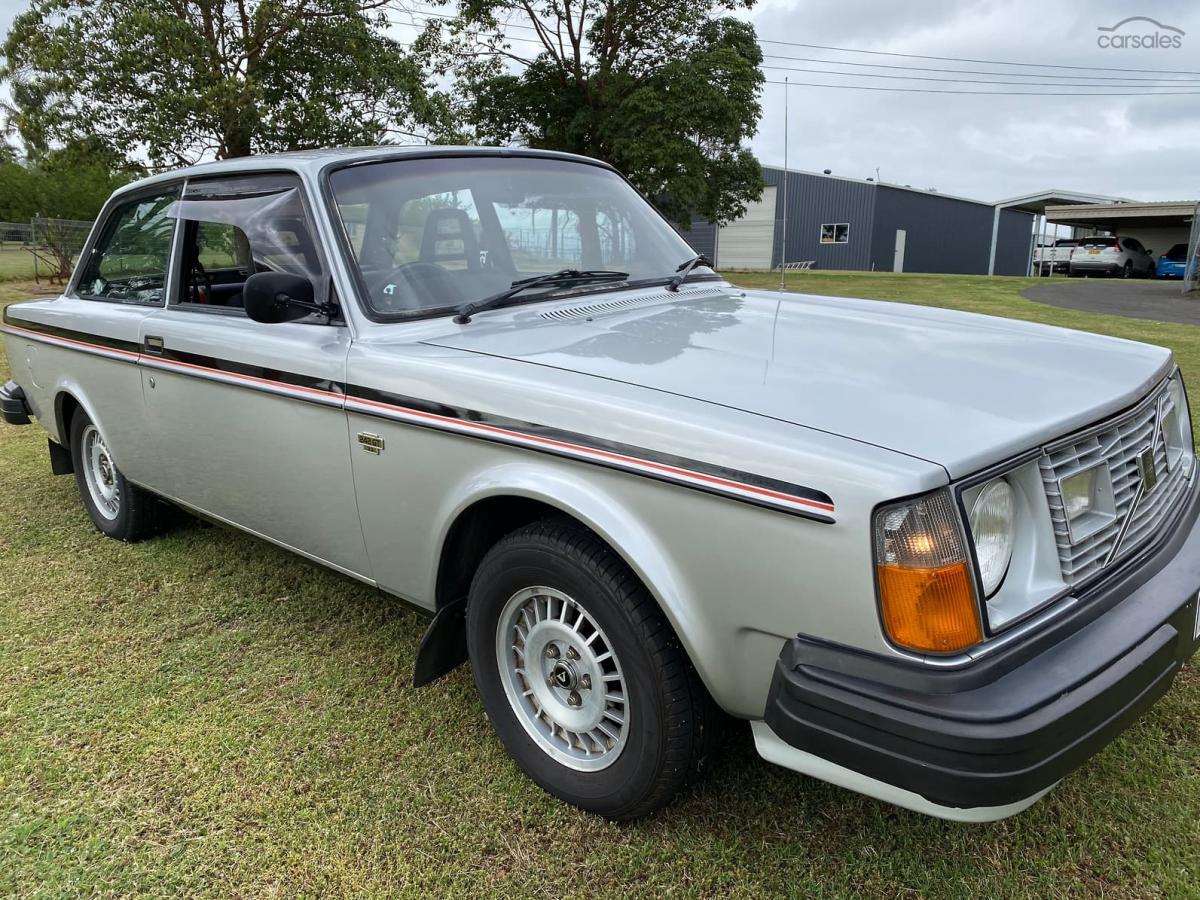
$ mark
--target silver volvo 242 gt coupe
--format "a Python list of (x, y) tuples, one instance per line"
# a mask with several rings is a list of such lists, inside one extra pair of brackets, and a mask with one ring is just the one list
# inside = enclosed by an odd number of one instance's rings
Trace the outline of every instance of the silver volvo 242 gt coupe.
[(996, 318), (880, 302), (743, 291), (726, 283), (616, 171), (588, 159), (535, 151), (424, 147), (305, 153), (211, 164), (151, 178), (119, 190), (106, 206), (63, 296), (9, 306), (3, 326), (14, 377), (0, 393), (4, 418), (48, 430), (52, 472), (74, 474), (95, 527), (122, 541), (149, 536), (163, 500), (245, 530), (397, 596), (433, 614), (413, 674), (423, 684), (467, 660), (498, 737), (529, 777), (560, 798), (610, 818), (629, 819), (663, 806), (699, 768), (725, 715), (750, 721), (759, 753), (772, 762), (914, 810), (951, 819), (989, 821), (1023, 810), (1117, 735), (1164, 693), (1198, 644), (1200, 498), (1186, 393), (1170, 352), (1156, 347)]

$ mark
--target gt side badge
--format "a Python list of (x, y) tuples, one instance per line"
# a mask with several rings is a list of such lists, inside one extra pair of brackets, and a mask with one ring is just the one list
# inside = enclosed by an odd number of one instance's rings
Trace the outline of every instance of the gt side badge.
[(364, 451), (377, 455), (381, 454), (385, 446), (384, 438), (376, 434), (364, 432), (357, 433), (357, 439)]

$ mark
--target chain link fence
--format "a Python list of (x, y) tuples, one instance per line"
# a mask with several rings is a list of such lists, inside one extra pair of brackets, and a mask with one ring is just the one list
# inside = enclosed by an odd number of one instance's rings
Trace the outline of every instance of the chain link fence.
[(19, 278), (31, 277), (37, 282), (63, 283), (68, 279), (92, 227), (91, 221), (36, 217), (27, 223), (0, 222), (0, 277)]

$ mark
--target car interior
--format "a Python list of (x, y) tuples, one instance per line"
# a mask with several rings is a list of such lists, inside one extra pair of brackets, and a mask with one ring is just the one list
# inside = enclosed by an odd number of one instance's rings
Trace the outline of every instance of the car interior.
[(268, 245), (251, 239), (242, 228), (226, 223), (186, 220), (184, 227), (179, 303), (240, 309), (243, 305), (243, 288), (250, 275), (258, 272), (281, 271), (304, 275), (321, 269), (315, 247), (305, 222), (297, 217), (273, 219), (271, 227), (272, 239)]
[(334, 173), (332, 180), (340, 216), (371, 307), (384, 316), (451, 308), (504, 292), (515, 282), (567, 269), (601, 270), (660, 275), (687, 253), (670, 239), (674, 237), (632, 191), (606, 173), (572, 164), (489, 159), (448, 165), (445, 161), (419, 160), (359, 167)]
[(182, 199), (173, 205), (170, 215), (183, 223), (178, 285), (174, 302), (184, 306), (242, 310), (245, 283), (253, 273), (284, 272), (303, 276), (312, 281), (318, 296), (328, 287), (321, 275), (324, 269), (296, 177), (287, 175), (257, 174), (210, 181), (189, 182)]

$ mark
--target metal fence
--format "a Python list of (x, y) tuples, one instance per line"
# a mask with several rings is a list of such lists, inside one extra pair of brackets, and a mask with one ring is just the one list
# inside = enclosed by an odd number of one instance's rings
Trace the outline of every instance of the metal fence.
[(40, 217), (35, 217), (28, 223), (0, 222), (0, 251), (20, 252), (29, 253), (35, 281), (63, 282), (68, 278), (91, 230), (92, 222), (88, 221)]
[(11, 248), (5, 245), (16, 245), (20, 247), (30, 244), (32, 240), (32, 225), (27, 223), (0, 222), (0, 250)]

